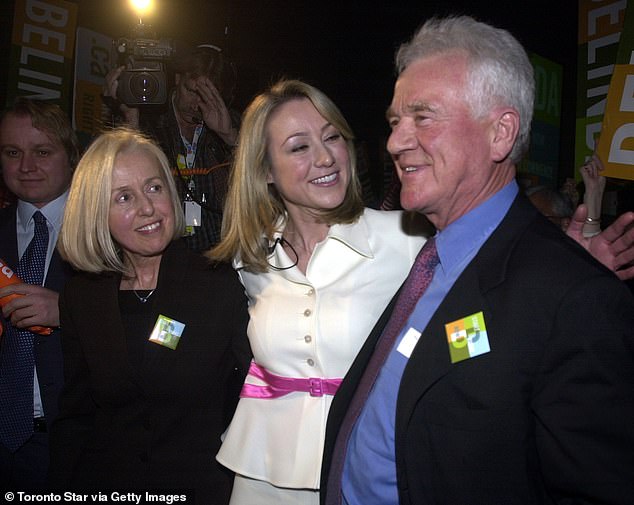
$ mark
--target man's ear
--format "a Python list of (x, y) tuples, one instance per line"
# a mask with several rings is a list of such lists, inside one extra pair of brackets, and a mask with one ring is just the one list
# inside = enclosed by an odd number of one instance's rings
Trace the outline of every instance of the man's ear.
[(492, 129), (493, 132), (491, 144), (492, 161), (499, 162), (505, 159), (510, 153), (514, 145), (519, 133), (520, 123), (520, 118), (518, 112), (513, 109), (503, 109), (497, 113), (493, 122)]

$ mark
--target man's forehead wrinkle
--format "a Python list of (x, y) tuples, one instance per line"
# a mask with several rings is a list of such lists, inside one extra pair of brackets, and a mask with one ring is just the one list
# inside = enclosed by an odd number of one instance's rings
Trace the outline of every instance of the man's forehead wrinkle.
[(412, 114), (417, 112), (426, 111), (433, 111), (434, 109), (429, 103), (422, 100), (415, 100), (409, 103), (402, 105), (403, 101), (401, 99), (401, 103), (397, 103), (389, 107), (386, 112), (386, 117), (390, 117), (399, 116), (402, 114)]

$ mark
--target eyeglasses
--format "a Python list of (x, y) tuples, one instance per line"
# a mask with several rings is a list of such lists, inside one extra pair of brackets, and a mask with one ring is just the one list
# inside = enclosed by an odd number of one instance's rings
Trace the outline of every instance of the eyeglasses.
[(282, 236), (275, 239), (274, 243), (268, 247), (267, 251), (269, 256), (273, 253), (277, 245), (280, 244), (282, 247), (286, 244), (290, 249), (295, 257), (294, 261), (291, 265), (284, 267), (277, 266), (271, 264), (267, 257), (267, 263), (269, 267), (276, 271), (282, 271), (290, 269), (297, 265), (299, 260), (297, 252), (289, 242)]

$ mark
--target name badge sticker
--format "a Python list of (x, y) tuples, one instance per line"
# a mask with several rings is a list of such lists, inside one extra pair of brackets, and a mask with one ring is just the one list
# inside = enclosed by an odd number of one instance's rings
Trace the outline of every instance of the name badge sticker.
[(404, 356), (409, 359), (422, 333), (413, 328), (410, 327), (397, 347), (397, 351)]
[(175, 350), (178, 344), (184, 330), (185, 324), (167, 317), (163, 315), (159, 315), (149, 338), (150, 341), (168, 348)]
[(195, 228), (201, 226), (201, 206), (196, 202), (189, 200), (184, 201), (185, 219), (186, 223), (185, 232), (185, 236), (191, 236), (196, 233)]
[(490, 352), (490, 347), (483, 315), (483, 312), (479, 312), (453, 322), (445, 324), (447, 339), (452, 363), (456, 363), (468, 359)]

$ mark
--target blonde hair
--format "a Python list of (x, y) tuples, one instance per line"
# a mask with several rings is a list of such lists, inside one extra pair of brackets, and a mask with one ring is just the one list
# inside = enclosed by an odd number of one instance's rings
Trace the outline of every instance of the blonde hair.
[(268, 269), (267, 261), (269, 241), (272, 241), (276, 228), (286, 217), (286, 209), (275, 188), (268, 185), (268, 177), (271, 167), (267, 149), (268, 142), (267, 133), (268, 123), (274, 112), (282, 105), (293, 100), (308, 99), (320, 114), (340, 132), (345, 141), (350, 161), (350, 180), (343, 202), (335, 208), (319, 212), (318, 218), (327, 224), (352, 223), (363, 213), (363, 202), (357, 174), (353, 132), (347, 122), (335, 104), (322, 92), (309, 84), (296, 80), (281, 80), (253, 100), (244, 112), (223, 217), (221, 242), (207, 254), (214, 260), (230, 261), (238, 258), (246, 270), (262, 273)]
[(158, 146), (150, 139), (137, 131), (125, 128), (117, 128), (97, 136), (80, 160), (75, 171), (65, 209), (63, 222), (58, 241), (58, 247), (61, 254), (74, 268), (91, 273), (114, 272), (125, 274), (129, 273), (123, 261), (122, 252), (111, 236), (108, 223), (112, 185), (112, 176), (117, 157), (122, 152), (141, 151), (156, 159), (170, 196), (175, 215), (175, 223), (174, 240), (183, 234), (184, 226), (184, 217), (167, 158)]

